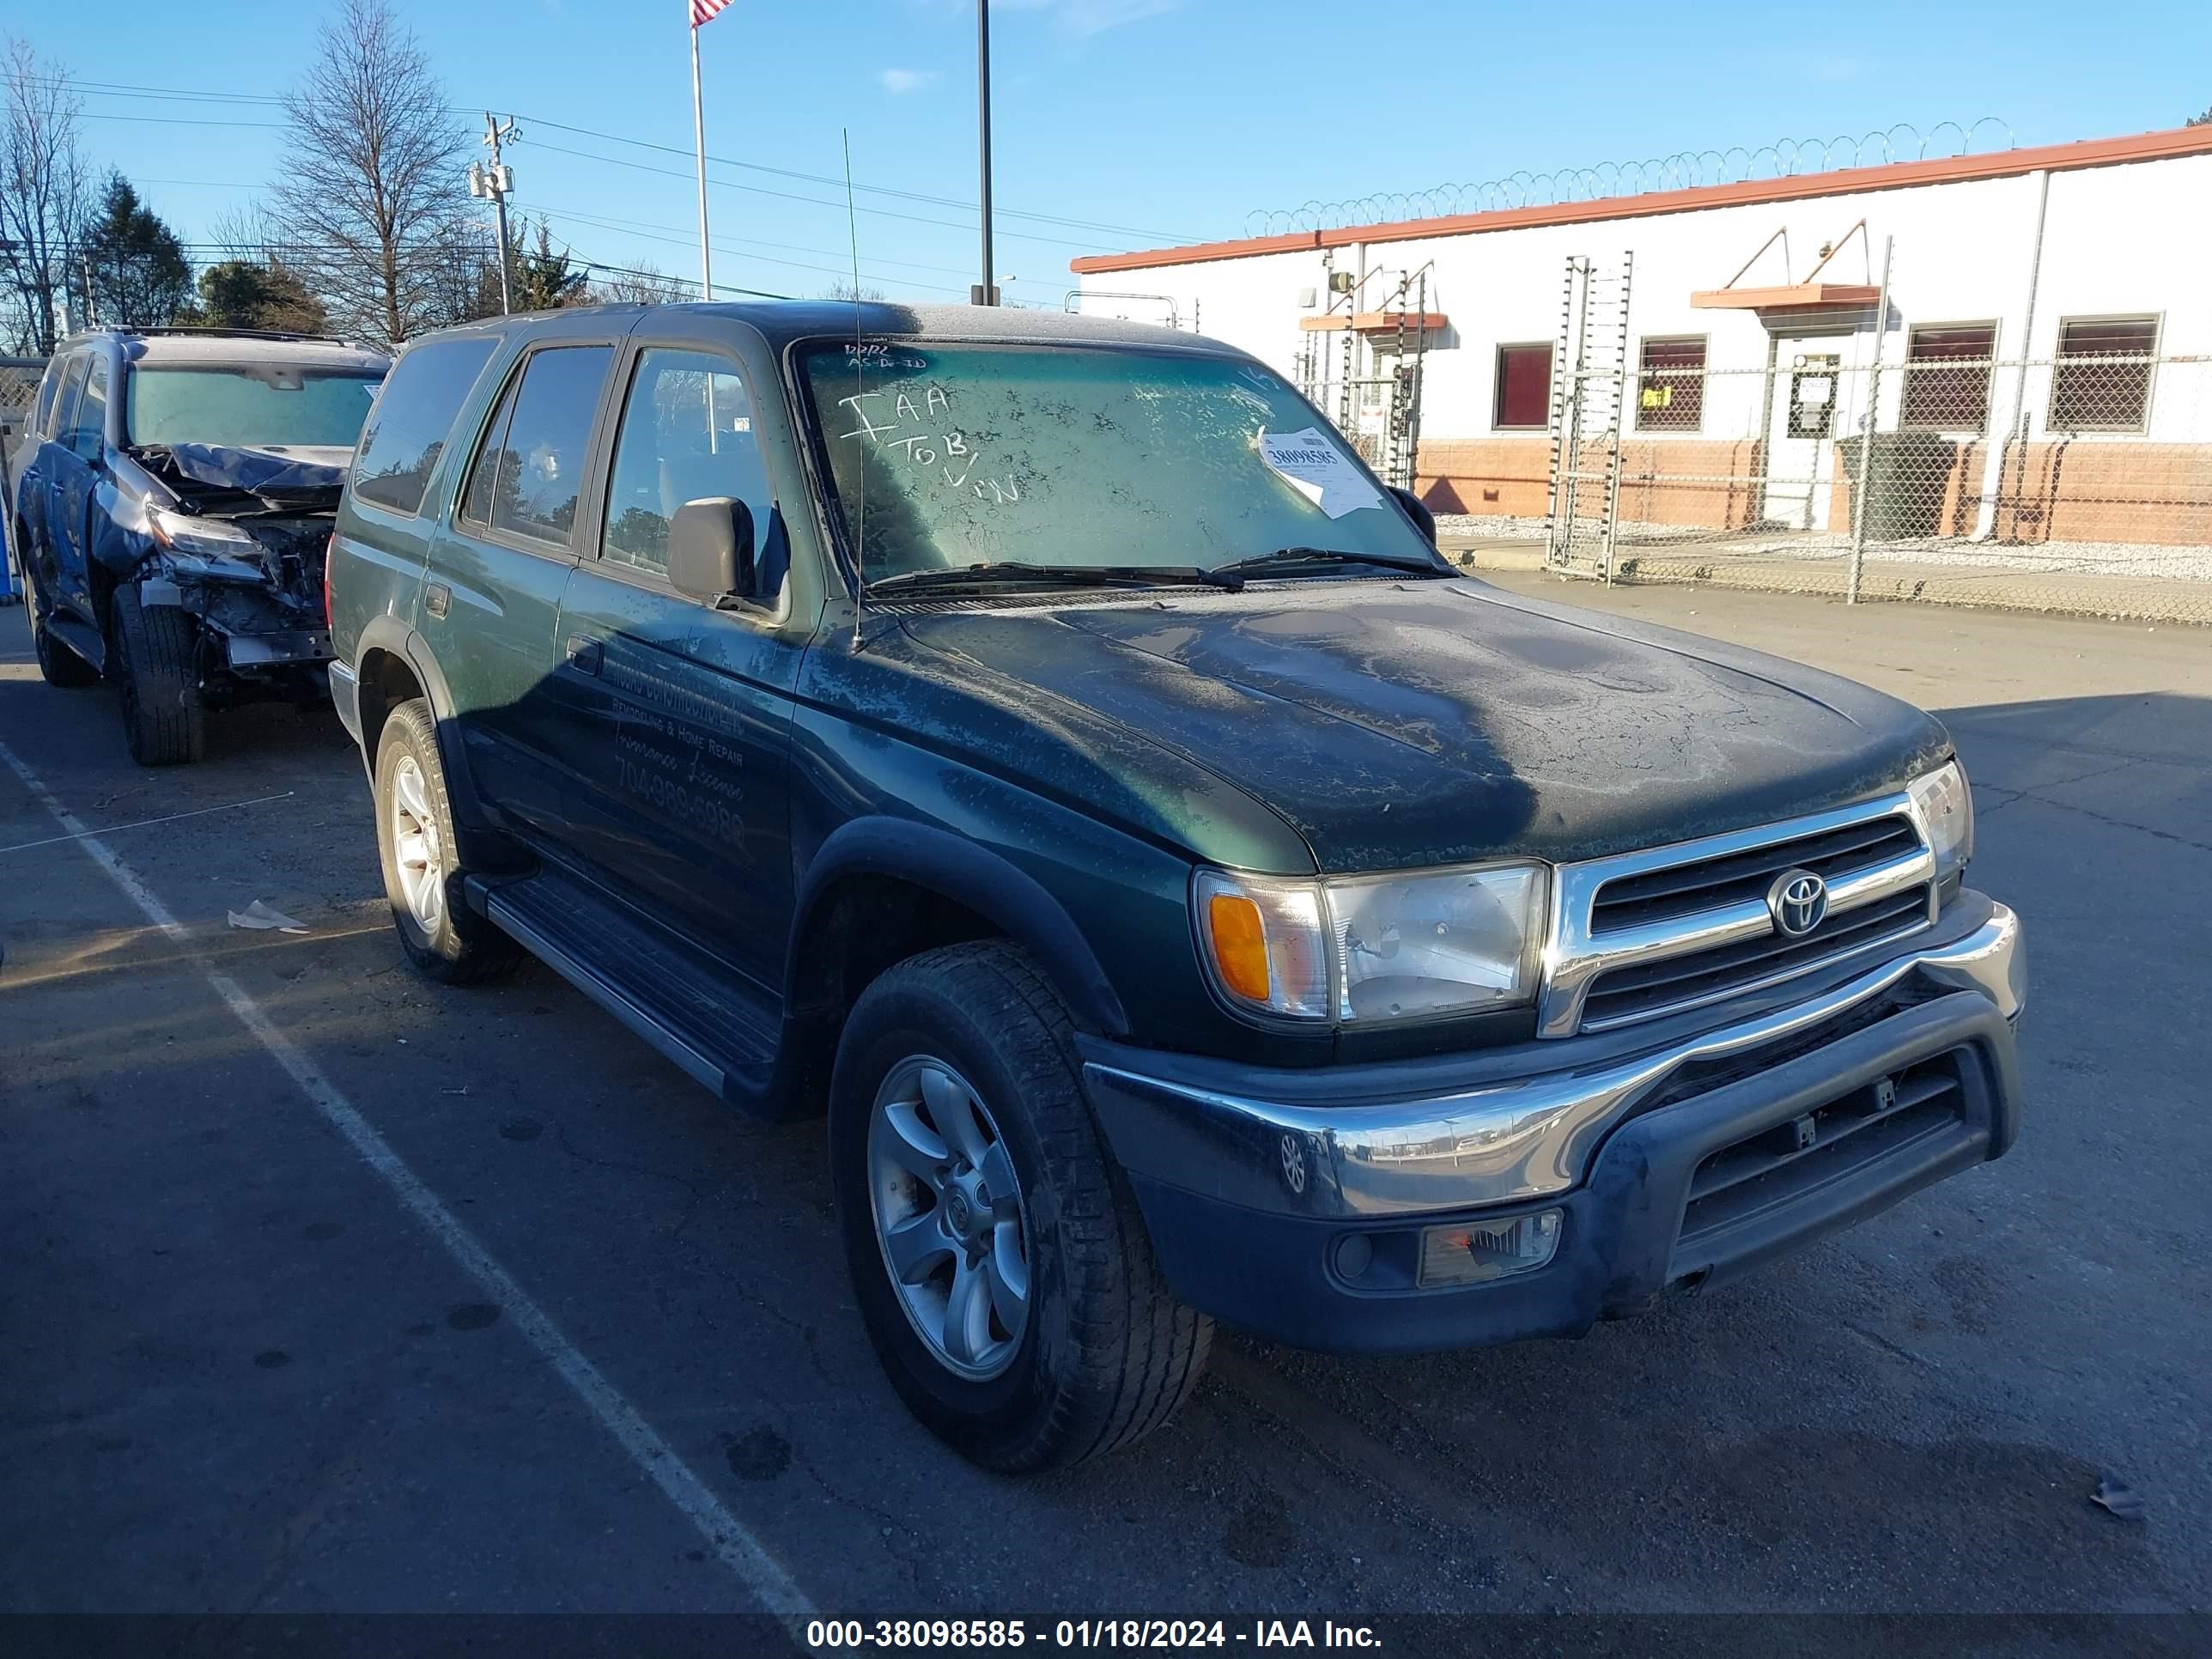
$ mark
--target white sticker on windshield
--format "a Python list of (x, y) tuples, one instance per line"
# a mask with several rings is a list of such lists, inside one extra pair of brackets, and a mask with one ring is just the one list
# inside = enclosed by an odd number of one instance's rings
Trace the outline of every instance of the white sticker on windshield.
[(1259, 451), (1266, 465), (1334, 520), (1361, 508), (1381, 507), (1381, 495), (1333, 440), (1315, 428), (1295, 433), (1274, 434), (1262, 430), (1258, 438)]

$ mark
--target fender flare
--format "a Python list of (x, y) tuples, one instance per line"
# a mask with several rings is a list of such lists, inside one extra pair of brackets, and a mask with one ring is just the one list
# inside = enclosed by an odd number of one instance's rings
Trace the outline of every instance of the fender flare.
[(858, 874), (889, 876), (922, 886), (985, 917), (1032, 955), (1077, 1016), (1106, 1035), (1127, 1035), (1129, 1022), (1121, 1000), (1083, 933), (1056, 898), (1036, 880), (1000, 855), (948, 830), (907, 819), (873, 816), (848, 821), (830, 835), (805, 870), (798, 893), (785, 969), (785, 985), (798, 984), (802, 951), (822, 898), (839, 879)]

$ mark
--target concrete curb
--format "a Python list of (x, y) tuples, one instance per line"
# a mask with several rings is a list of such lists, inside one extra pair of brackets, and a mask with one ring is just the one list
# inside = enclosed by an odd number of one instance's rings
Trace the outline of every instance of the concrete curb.
[[(2054, 571), (1869, 560), (1862, 574), (1861, 599), (1867, 601), (1908, 602), (2212, 627), (2212, 584), (2154, 580)], [(1671, 550), (1662, 562), (1630, 551), (1619, 556), (1615, 583), (1689, 585), (1842, 598), (1848, 584), (1848, 562), (1841, 559), (1812, 561), (1717, 555), (1705, 560)], [(1465, 535), (1439, 538), (1440, 550), (1462, 567), (1478, 571), (1530, 572), (1546, 568), (1541, 543), (1490, 542)]]

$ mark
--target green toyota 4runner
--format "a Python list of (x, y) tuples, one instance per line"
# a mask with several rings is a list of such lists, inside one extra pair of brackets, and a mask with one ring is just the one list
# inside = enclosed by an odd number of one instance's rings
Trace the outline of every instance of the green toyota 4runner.
[(1574, 1334), (1736, 1273), (2005, 1151), (2015, 1137), (2024, 957), (2014, 914), (1965, 884), (1973, 820), (1966, 781), (1935, 720), (1857, 684), (1719, 643), (1498, 592), (1449, 568), (1415, 498), (1385, 488), (1290, 385), (1247, 355), (1188, 336), (1060, 315), (826, 303), (606, 308), (515, 319), (427, 337), (399, 358), (362, 435), (328, 565), (335, 697), (368, 763), (383, 870), (403, 949), (433, 979), (478, 981), (534, 953), (708, 1088), (750, 1111), (826, 1115), (829, 1172), (860, 1307), (891, 1382), (927, 1426), (986, 1465), (1032, 1470), (1095, 1455), (1164, 1423), (1196, 1383), (1216, 1319), (1286, 1342), (1348, 1352), (1413, 1351)]

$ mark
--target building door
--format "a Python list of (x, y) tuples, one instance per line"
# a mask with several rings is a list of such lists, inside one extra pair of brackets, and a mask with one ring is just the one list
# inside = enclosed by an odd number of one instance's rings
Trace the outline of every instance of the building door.
[(1844, 435), (1844, 373), (1839, 342), (1832, 337), (1778, 340), (1767, 444), (1763, 520), (1772, 526), (1802, 531), (1827, 530), (1836, 438)]

